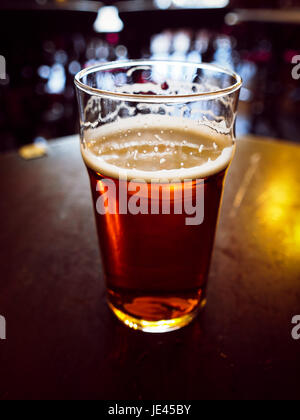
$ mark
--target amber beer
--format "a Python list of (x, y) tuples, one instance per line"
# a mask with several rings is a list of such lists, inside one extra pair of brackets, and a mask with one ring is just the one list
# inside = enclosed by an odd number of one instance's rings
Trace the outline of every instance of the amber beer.
[[(206, 127), (181, 119), (153, 116), (148, 118), (134, 117), (121, 122), (109, 124), (104, 127), (86, 133), (82, 148), (82, 154), (88, 169), (93, 197), (100, 246), (108, 293), (108, 302), (115, 314), (129, 326), (146, 331), (160, 331), (174, 329), (186, 324), (205, 303), (205, 293), (225, 175), (234, 152), (233, 138), (221, 135)], [(192, 200), (194, 208), (203, 207), (204, 213), (198, 224), (193, 222), (190, 214), (186, 214), (184, 201), (187, 196)], [(131, 214), (129, 203), (133, 195), (141, 210), (138, 214)], [(201, 202), (197, 202), (197, 192), (202, 189)], [(106, 211), (99, 211), (99, 203), (106, 206)], [(145, 183), (144, 188), (138, 187), (140, 180)], [(112, 182), (115, 188), (110, 189)]]

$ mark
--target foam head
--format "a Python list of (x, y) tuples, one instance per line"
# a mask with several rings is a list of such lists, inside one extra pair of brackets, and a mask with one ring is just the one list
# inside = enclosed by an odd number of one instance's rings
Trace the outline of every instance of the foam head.
[(128, 118), (114, 123), (108, 124), (93, 130), (86, 130), (81, 149), (84, 160), (87, 166), (104, 176), (129, 180), (136, 179), (141, 179), (149, 181), (156, 179), (162, 180), (181, 179), (179, 180), (205, 178), (222, 171), (229, 165), (234, 153), (234, 143), (231, 137), (216, 132), (203, 124), (199, 125), (196, 121), (180, 118), (152, 115)]

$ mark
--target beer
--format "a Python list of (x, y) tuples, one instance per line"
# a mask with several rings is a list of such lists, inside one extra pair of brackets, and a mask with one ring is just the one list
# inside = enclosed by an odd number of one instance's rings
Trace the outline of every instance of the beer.
[(82, 70), (75, 77), (80, 117), (81, 139), (81, 151), (89, 173), (104, 274), (106, 279), (108, 302), (112, 310), (121, 321), (130, 327), (150, 332), (163, 332), (182, 327), (188, 324), (205, 304), (205, 292), (225, 175), (234, 153), (234, 129), (239, 93), (242, 83), (240, 76), (229, 70), (204, 63), (199, 64), (169, 60), (155, 61), (142, 59), (101, 64)]
[[(234, 144), (231, 136), (224, 135), (192, 120), (158, 115), (132, 117), (91, 130), (86, 130), (81, 147), (82, 154), (89, 173), (101, 252), (109, 305), (118, 317), (129, 326), (147, 331), (161, 331), (179, 328), (193, 318), (205, 302), (205, 291), (225, 176), (234, 152)], [(195, 212), (194, 218), (185, 212), (186, 207), (184, 201), (188, 198)], [(201, 205), (204, 211), (203, 218), (195, 216)]]

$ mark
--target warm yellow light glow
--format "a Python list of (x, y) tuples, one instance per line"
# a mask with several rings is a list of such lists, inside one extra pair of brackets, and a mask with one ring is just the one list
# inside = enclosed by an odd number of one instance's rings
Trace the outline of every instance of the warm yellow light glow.
[[(135, 318), (124, 313), (118, 309), (113, 305), (109, 301), (109, 305), (119, 320), (123, 322), (127, 326), (136, 330), (138, 329), (146, 332), (159, 333), (176, 330), (186, 325), (192, 321), (198, 313), (199, 309), (189, 314), (183, 316), (179, 318), (175, 318), (170, 320), (152, 321), (154, 322)], [(206, 302), (206, 301), (204, 301), (201, 306), (202, 309)]]
[(260, 236), (264, 241), (264, 247), (268, 246), (267, 242), (269, 237), (273, 237), (273, 243), (269, 245), (274, 247), (274, 240), (282, 254), (289, 257), (294, 257), (298, 258), (300, 254), (300, 212), (297, 203), (298, 197), (300, 193), (298, 183), (293, 174), (286, 173), (284, 177), (279, 175), (275, 178), (271, 180), (267, 188), (258, 199), (257, 202), (259, 205), (258, 213), (259, 219), (263, 222)]
[(264, 202), (263, 207), (263, 214), (264, 218), (267, 223), (278, 223), (285, 218), (288, 210), (293, 201), (293, 195), (290, 189), (290, 182), (287, 180), (275, 179), (270, 185), (266, 192), (263, 195)]
[(266, 209), (266, 215), (269, 221), (272, 222), (279, 222), (284, 216), (284, 209), (276, 205), (272, 205), (274, 206), (268, 206)]
[(294, 243), (297, 249), (300, 251), (300, 219), (294, 228), (292, 240)]

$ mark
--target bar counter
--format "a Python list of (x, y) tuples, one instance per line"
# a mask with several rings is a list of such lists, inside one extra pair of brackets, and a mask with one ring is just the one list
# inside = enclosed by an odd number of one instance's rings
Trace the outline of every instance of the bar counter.
[(102, 276), (88, 177), (80, 156), (78, 136), (51, 142), (48, 157), (25, 162), (15, 152), (0, 156), (0, 211), (1, 227), (0, 238), (1, 260), (0, 293), (0, 314), (6, 318), (7, 340), (0, 340), (0, 399), (177, 399), (181, 400), (228, 399), (300, 399), (300, 341), (292, 338), (292, 318), (300, 312), (300, 147), (289, 143), (251, 137), (238, 140), (236, 156), (228, 174), (209, 281), (207, 306), (197, 319), (185, 329), (165, 334), (150, 334), (134, 331), (121, 325), (110, 312), (105, 303), (105, 288)]

